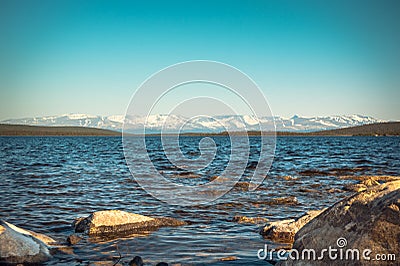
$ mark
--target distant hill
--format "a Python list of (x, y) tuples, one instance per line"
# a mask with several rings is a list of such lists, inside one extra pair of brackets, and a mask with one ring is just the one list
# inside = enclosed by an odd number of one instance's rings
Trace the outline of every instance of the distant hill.
[[(38, 126), (16, 125), (0, 124), (0, 136), (121, 136), (121, 132), (103, 129), (83, 127), (55, 126)], [(302, 133), (300, 132), (288, 132), (280, 131), (276, 132), (276, 135), (281, 136), (400, 136), (400, 122), (385, 122), (383, 123), (378, 123), (352, 127), (330, 130), (326, 130)], [(182, 136), (224, 136), (229, 134), (227, 132), (215, 133), (211, 133), (207, 132), (203, 133), (196, 133), (183, 133)], [(251, 131), (247, 133), (252, 136), (260, 135), (260, 131)], [(234, 132), (235, 135), (245, 135), (245, 132)], [(263, 134), (269, 135), (273, 133), (267, 132)], [(151, 135), (160, 135), (158, 134), (148, 134)]]
[(122, 134), (119, 132), (103, 129), (80, 127), (60, 127), (38, 126), (16, 125), (0, 124), (0, 136), (119, 136)]
[(391, 136), (400, 136), (400, 122), (386, 122), (384, 123), (378, 123), (359, 126), (344, 128), (332, 130), (318, 131), (319, 132), (307, 133), (310, 135), (323, 135), (328, 136), (332, 135), (335, 136), (386, 136), (384, 135)]
[[(312, 132), (301, 132), (281, 131), (277, 131), (276, 134), (278, 136), (400, 136), (400, 122), (384, 122), (382, 123), (377, 123), (359, 126), (350, 127), (338, 129), (330, 130), (324, 130)], [(260, 131), (251, 131), (246, 134), (251, 136), (255, 136), (260, 135)], [(245, 135), (245, 132), (234, 132), (234, 135)], [(228, 132), (222, 132), (215, 135), (228, 135)], [(265, 132), (264, 135), (273, 135), (273, 132)], [(190, 133), (186, 135), (194, 135)], [(206, 134), (200, 134), (203, 135), (208, 135)]]

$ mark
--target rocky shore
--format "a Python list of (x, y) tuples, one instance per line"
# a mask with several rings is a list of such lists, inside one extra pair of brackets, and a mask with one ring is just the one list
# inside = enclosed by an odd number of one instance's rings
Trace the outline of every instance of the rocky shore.
[[(399, 257), (400, 243), (400, 181), (393, 181), (385, 184), (374, 186), (355, 195), (341, 201), (337, 203), (322, 213), (305, 225), (296, 233), (293, 248), (301, 252), (306, 249), (311, 250), (315, 250), (316, 254), (322, 254), (322, 249), (327, 248), (331, 246), (337, 249), (352, 250), (357, 250), (361, 253), (356, 261), (356, 264), (374, 264), (375, 254), (382, 254), (386, 255), (393, 254)], [(308, 265), (310, 260), (294, 260), (290, 258), (286, 261), (279, 263), (279, 265)], [(316, 265), (327, 265), (332, 262), (331, 258), (325, 256), (317, 261), (312, 262)], [(345, 260), (341, 260), (341, 265), (354, 265), (356, 260)], [(363, 256), (365, 250), (369, 250), (367, 256)], [(379, 264), (376, 260), (375, 264)]]
[[(186, 222), (171, 218), (163, 217), (150, 217), (118, 210), (107, 210), (95, 212), (86, 217), (82, 217), (78, 218), (72, 223), (75, 233), (69, 236), (66, 240), (60, 243), (48, 236), (20, 228), (4, 221), (0, 222), (0, 264), (13, 264), (26, 263), (35, 264), (45, 262), (52, 258), (51, 251), (62, 251), (68, 245), (75, 245), (84, 237), (95, 238), (103, 240), (107, 240), (127, 236), (134, 233), (146, 233), (154, 231), (161, 227), (169, 227), (186, 225)], [(128, 265), (143, 265), (143, 260), (139, 257), (135, 257)], [(168, 264), (160, 261), (159, 266)]]
[[(285, 259), (279, 261), (277, 265), (311, 265), (330, 265), (335, 262), (331, 257), (321, 255), (330, 247), (340, 250), (342, 247), (342, 252), (358, 250), (357, 254), (340, 259), (340, 265), (380, 265), (379, 261), (375, 261), (375, 255), (393, 255), (389, 258), (396, 260), (387, 263), (395, 265), (400, 258), (400, 180), (395, 177), (355, 177), (360, 183), (352, 185), (363, 185), (362, 189), (353, 195), (340, 201), (327, 209), (319, 211), (311, 211), (297, 219), (285, 220), (267, 223), (260, 232), (265, 238), (277, 242), (289, 244)], [(368, 256), (363, 256), (362, 251), (368, 251)], [(305, 252), (308, 253), (306, 257), (299, 256)], [(298, 257), (292, 255), (300, 254)], [(388, 182), (382, 184), (379, 182)], [(312, 253), (308, 254), (311, 249)]]
[[(237, 216), (233, 217), (232, 222), (248, 224), (266, 224), (261, 228), (260, 233), (264, 238), (274, 242), (288, 244), (286, 259), (277, 261), (278, 265), (310, 265), (310, 260), (293, 259), (289, 256), (292, 250), (297, 250), (300, 254), (305, 250), (315, 250), (316, 254), (320, 254), (324, 248), (333, 247), (338, 247), (338, 239), (344, 239), (346, 244), (342, 247), (349, 249), (370, 250), (371, 257), (376, 254), (395, 254), (398, 262), (400, 255), (400, 180), (396, 177), (352, 177), (354, 181), (359, 182), (351, 185), (362, 185), (362, 189), (353, 190), (355, 194), (338, 202), (329, 208), (323, 210), (309, 211), (299, 218), (272, 222), (263, 217), (255, 217)], [(154, 231), (161, 227), (185, 226), (188, 222), (166, 217), (150, 217), (118, 210), (107, 210), (92, 213), (86, 217), (77, 218), (72, 224), (74, 233), (63, 241), (59, 242), (50, 237), (17, 227), (4, 221), (0, 222), (0, 264), (37, 263), (42, 263), (52, 258), (53, 253), (66, 247), (75, 245), (83, 238), (94, 239), (113, 239), (141, 233), (146, 234)], [(319, 260), (312, 260), (313, 265), (329, 265), (333, 263), (327, 256)], [(129, 261), (128, 265), (143, 265), (143, 259), (138, 256)], [(356, 264), (363, 265), (372, 262), (360, 257)], [(353, 265), (355, 261), (346, 261), (341, 260), (340, 265)], [(157, 265), (168, 265), (163, 261)], [(292, 198), (290, 202), (295, 202)]]
[(1, 221), (0, 226), (0, 263), (8, 263), (12, 264), (25, 263), (41, 263), (46, 261), (51, 258), (50, 249), (50, 244), (56, 242), (47, 236), (41, 235), (15, 226), (4, 221)]

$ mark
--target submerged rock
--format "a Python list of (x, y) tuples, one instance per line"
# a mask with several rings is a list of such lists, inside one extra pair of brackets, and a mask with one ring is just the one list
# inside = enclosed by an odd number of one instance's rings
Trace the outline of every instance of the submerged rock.
[(161, 227), (181, 226), (187, 224), (184, 222), (176, 219), (163, 217), (155, 218), (150, 217), (118, 210), (111, 210), (107, 211), (98, 211), (93, 213), (87, 217), (83, 218), (79, 218), (74, 221), (75, 233), (86, 233), (89, 235), (107, 235), (111, 234), (116, 235), (145, 232), (148, 231), (153, 231)]
[(267, 222), (268, 220), (267, 218), (259, 217), (252, 217), (240, 216), (236, 216), (231, 220), (234, 222), (236, 222), (240, 224), (258, 224)]
[(289, 175), (287, 176), (279, 176), (277, 177), (287, 181), (293, 180), (297, 180), (300, 178), (296, 177), (293, 177)]
[(168, 263), (162, 262), (160, 262), (155, 265), (157, 266), (168, 266)]
[[(370, 249), (372, 251), (366, 256), (373, 260), (376, 254), (394, 254), (397, 256), (400, 249), (400, 181), (395, 181), (375, 186), (343, 200), (337, 203), (322, 213), (299, 230), (295, 237), (293, 248), (300, 251), (314, 249), (318, 257), (321, 254), (322, 250), (331, 247), (345, 251), (356, 249), (359, 251), (359, 260), (340, 260), (340, 265), (368, 264), (372, 262), (364, 259), (362, 255), (364, 250)], [(310, 260), (294, 261), (290, 260), (280, 262), (279, 265), (308, 265)], [(312, 261), (313, 265), (328, 265), (334, 262), (328, 256), (324, 256), (322, 260)]]
[(82, 239), (81, 237), (75, 234), (73, 234), (67, 237), (67, 241), (70, 245), (74, 245), (80, 242)]
[(284, 197), (272, 199), (270, 202), (270, 205), (298, 205), (299, 203), (296, 197), (294, 196), (290, 196), (288, 197)]
[(310, 211), (305, 214), (297, 219), (291, 219), (279, 221), (271, 222), (266, 225), (260, 232), (265, 238), (271, 240), (275, 242), (286, 243), (293, 243), (295, 234), (300, 230), (300, 228), (323, 212), (325, 210), (313, 210), (315, 211)]
[(340, 179), (347, 179), (351, 180), (364, 181), (371, 180), (376, 181), (381, 183), (395, 181), (400, 180), (400, 177), (398, 176), (370, 176), (360, 175), (362, 176), (354, 175), (347, 175), (345, 176), (340, 176)]
[(143, 260), (140, 256), (135, 256), (134, 259), (133, 259), (127, 264), (130, 266), (142, 266), (144, 265)]
[(45, 242), (56, 242), (52, 238), (30, 231), (22, 229), (4, 221), (1, 221), (0, 226), (0, 263), (41, 263), (50, 259), (51, 257), (48, 247)]
[(229, 257), (224, 257), (219, 259), (219, 261), (234, 261), (239, 259), (235, 256), (227, 256)]
[(330, 188), (326, 189), (326, 192), (329, 193), (342, 193), (343, 191), (343, 190), (336, 188)]
[(299, 201), (298, 200), (295, 196), (287, 196), (289, 197), (284, 197), (272, 198), (268, 200), (262, 201), (250, 201), (249, 203), (256, 208), (265, 207), (265, 205), (271, 206), (278, 205), (284, 205), (291, 206), (300, 205)]

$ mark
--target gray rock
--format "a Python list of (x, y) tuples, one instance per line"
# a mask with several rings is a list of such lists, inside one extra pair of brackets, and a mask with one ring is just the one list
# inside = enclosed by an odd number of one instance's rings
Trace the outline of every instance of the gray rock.
[(3, 224), (4, 224), (15, 231), (25, 235), (29, 235), (37, 239), (38, 239), (47, 245), (56, 245), (57, 243), (57, 241), (50, 237), (46, 235), (38, 233), (25, 229), (23, 229), (5, 221), (1, 221), (3, 226)]
[(297, 219), (291, 219), (279, 221), (271, 222), (267, 223), (265, 227), (260, 232), (265, 238), (271, 240), (275, 242), (285, 243), (289, 243), (289, 244), (293, 243), (295, 234), (307, 223), (316, 217), (325, 210), (313, 210), (315, 211), (310, 211), (305, 214)]
[[(352, 260), (358, 256), (349, 255), (348, 259), (335, 261), (341, 265), (364, 265), (377, 264), (378, 262), (365, 260), (362, 255), (363, 251), (367, 249), (371, 250), (369, 257), (373, 258), (377, 254), (394, 254), (399, 257), (400, 243), (400, 181), (387, 182), (388, 183), (372, 187), (343, 200), (337, 203), (318, 216), (300, 229), (296, 235), (293, 249), (299, 250), (300, 254), (305, 250), (314, 249), (318, 257), (321, 254), (322, 250), (330, 247), (343, 250), (344, 254), (349, 250), (358, 249), (359, 260)], [(279, 262), (279, 265), (309, 265), (311, 260), (300, 260), (294, 261), (289, 258), (289, 260)], [(326, 253), (322, 260), (312, 261), (312, 265), (331, 265), (336, 263)], [(392, 262), (394, 266), (397, 261)]]
[(181, 226), (187, 224), (184, 222), (176, 219), (163, 217), (155, 218), (145, 216), (118, 210), (109, 210), (107, 211), (97, 211), (85, 218), (79, 218), (74, 221), (75, 232), (80, 233), (86, 233), (90, 236), (123, 235), (134, 233), (153, 231), (161, 227)]
[[(55, 242), (54, 240), (46, 236), (22, 229), (15, 226), (7, 222), (1, 221), (0, 226), (0, 262), (5, 263), (41, 263), (46, 261), (50, 259), (51, 257), (48, 246), (41, 240), (42, 239), (46, 241)], [(36, 236), (39, 236), (41, 239), (40, 239)]]

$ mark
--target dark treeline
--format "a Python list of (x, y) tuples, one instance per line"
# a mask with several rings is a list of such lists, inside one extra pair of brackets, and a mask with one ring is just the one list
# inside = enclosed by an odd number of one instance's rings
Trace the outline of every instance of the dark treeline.
[[(16, 125), (0, 124), (0, 136), (121, 136), (121, 132), (103, 129), (82, 127), (68, 127), (38, 126)], [(351, 127), (331, 130), (327, 130), (311, 132), (286, 132), (282, 131), (274, 133), (275, 132), (262, 132), (263, 135), (292, 136), (400, 136), (400, 122), (386, 122), (384, 123), (380, 123)], [(180, 136), (227, 136), (229, 132), (211, 133), (199, 133), (181, 133)], [(261, 131), (250, 131), (248, 132), (233, 132), (232, 135), (241, 136), (249, 135), (250, 136), (261, 136)], [(159, 136), (161, 135), (156, 133), (154, 134), (148, 134), (148, 136)], [(163, 135), (177, 135), (172, 133)]]

